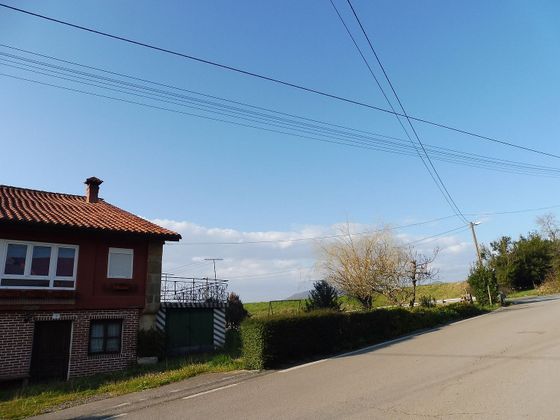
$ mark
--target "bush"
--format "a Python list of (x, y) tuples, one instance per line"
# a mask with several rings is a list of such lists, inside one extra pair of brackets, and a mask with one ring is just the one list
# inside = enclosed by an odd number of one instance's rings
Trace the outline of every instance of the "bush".
[(490, 303), (488, 294), (489, 290), (492, 297), (492, 302), (498, 302), (498, 283), (494, 271), (486, 266), (477, 266), (471, 268), (469, 276), (467, 281), (478, 303), (485, 305)]
[(436, 306), (436, 300), (433, 296), (429, 295), (421, 295), (418, 300), (420, 307), (425, 307), (427, 308)]
[(228, 295), (226, 311), (226, 326), (229, 328), (238, 328), (240, 324), (248, 315), (248, 311), (244, 307), (239, 295), (232, 292)]
[(165, 334), (158, 330), (154, 329), (148, 330), (139, 330), (137, 338), (137, 353), (138, 357), (151, 357), (156, 356), (160, 358), (160, 359), (164, 357), (165, 353)]
[(257, 319), (249, 319), (241, 324), (241, 335), (244, 361), (247, 369), (261, 369), (278, 367), (286, 363), (299, 361), (380, 342), (417, 330), (431, 327), (451, 321), (474, 316), (486, 312), (485, 310), (473, 305), (461, 304), (452, 304), (437, 308), (417, 308), (410, 310), (401, 308), (389, 309), (381, 309), (365, 312), (346, 313), (327, 311), (316, 311), (294, 316), (281, 316)]
[(337, 289), (324, 280), (321, 280), (313, 283), (313, 288), (310, 292), (310, 297), (305, 301), (306, 311), (309, 311), (323, 309), (340, 310), (340, 304), (338, 301), (338, 293)]
[(223, 349), (225, 353), (226, 353), (232, 357), (236, 358), (240, 356), (242, 350), (241, 341), (241, 337), (240, 333), (238, 329), (230, 329), (226, 331), (226, 337), (225, 344)]

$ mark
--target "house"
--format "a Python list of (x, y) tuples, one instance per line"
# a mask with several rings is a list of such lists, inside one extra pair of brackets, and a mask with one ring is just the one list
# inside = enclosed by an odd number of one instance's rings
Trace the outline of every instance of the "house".
[(58, 378), (65, 379), (122, 369), (136, 362), (137, 330), (155, 328), (160, 299), (162, 253), (164, 241), (177, 241), (182, 237), (177, 233), (163, 228), (110, 204), (99, 197), (100, 179), (87, 178), (85, 196), (40, 191), (0, 185), (0, 381), (28, 378)]

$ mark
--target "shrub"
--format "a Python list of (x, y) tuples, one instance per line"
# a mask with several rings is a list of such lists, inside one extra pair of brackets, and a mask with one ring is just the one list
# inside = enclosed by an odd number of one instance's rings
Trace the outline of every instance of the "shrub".
[(310, 297), (305, 301), (306, 311), (322, 309), (340, 310), (340, 304), (338, 301), (338, 291), (325, 280), (321, 280), (313, 283), (313, 288), (310, 292)]
[(304, 360), (383, 341), (417, 330), (431, 327), (448, 322), (477, 315), (486, 311), (474, 305), (452, 304), (437, 308), (417, 308), (410, 310), (401, 308), (385, 309), (363, 312), (346, 313), (327, 311), (315, 311), (293, 316), (280, 316), (246, 320), (241, 326), (242, 347), (245, 365), (249, 369), (274, 368), (286, 363)]
[(139, 330), (137, 338), (137, 353), (138, 357), (149, 357), (156, 356), (160, 358), (160, 359), (164, 357), (165, 353), (165, 334), (158, 330), (154, 329), (148, 330)]
[(226, 326), (229, 328), (238, 328), (240, 324), (248, 315), (248, 311), (244, 307), (239, 295), (232, 292), (228, 295), (226, 311)]
[(486, 266), (476, 266), (471, 268), (469, 276), (467, 281), (478, 303), (485, 305), (490, 303), (488, 294), (490, 290), (493, 302), (497, 302), (498, 284), (494, 271)]
[(223, 351), (232, 357), (236, 358), (240, 356), (242, 351), (240, 330), (236, 329), (228, 329), (226, 332), (226, 338), (224, 347)]
[(425, 307), (427, 308), (436, 306), (436, 300), (433, 296), (429, 295), (421, 295), (418, 300), (420, 307)]

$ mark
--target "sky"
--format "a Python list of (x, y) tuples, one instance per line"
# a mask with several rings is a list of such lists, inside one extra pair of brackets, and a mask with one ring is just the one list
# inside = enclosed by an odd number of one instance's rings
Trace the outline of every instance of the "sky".
[[(360, 232), (384, 225), (398, 227), (454, 215), (419, 158), (344, 145), (333, 131), (319, 142), (314, 135), (293, 136), (294, 132), (270, 123), (253, 123), (258, 117), (224, 111), (222, 99), (219, 113), (192, 109), (192, 97), (209, 101), (208, 95), (302, 117), (366, 132), (403, 139), (405, 135), (394, 116), (79, 30), (0, 8), (0, 184), (83, 195), (85, 178), (94, 175), (104, 180), (100, 195), (113, 204), (182, 233), (182, 242), (165, 246), (164, 271), (184, 276), (213, 276), (212, 265), (203, 259), (218, 257), (217, 272), (244, 301), (280, 299), (309, 288), (322, 275), (317, 268), (320, 241), (306, 239), (336, 234), (345, 223)], [(560, 3), (553, 1), (352, 1), (408, 114), (558, 155), (560, 68)], [(41, 14), (384, 108), (388, 106), (329, 1), (141, 1), (3, 1), (8, 4)], [(511, 173), (432, 160), (455, 202), (469, 220), (481, 222), (476, 231), (484, 244), (503, 235), (516, 237), (536, 228), (535, 217), (546, 212), (558, 212), (557, 178)], [(471, 234), (459, 218), (452, 217), (394, 231), (404, 243), (443, 234), (416, 244), (424, 251), (441, 248), (437, 261), (441, 281), (463, 280), (475, 258)], [(558, 168), (558, 159), (505, 146), (420, 123), (413, 123), (423, 143), (495, 158)], [(191, 98), (190, 106), (164, 94), (165, 102), (146, 97), (145, 92), (122, 93), (122, 85), (106, 89), (83, 74), (64, 75), (62, 67), (121, 80), (131, 79), (35, 55), (39, 54), (160, 83), (174, 88), (142, 84)], [(345, 0), (334, 1), (370, 63), (376, 64)], [(292, 240), (299, 241), (220, 245), (216, 243)], [(552, 209), (505, 214), (489, 214), (546, 207)], [(375, 75), (382, 79), (380, 68), (373, 66)]]

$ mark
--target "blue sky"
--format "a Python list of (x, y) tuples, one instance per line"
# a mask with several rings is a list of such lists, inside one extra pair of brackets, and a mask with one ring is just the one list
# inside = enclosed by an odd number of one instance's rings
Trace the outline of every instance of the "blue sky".
[[(0, 183), (47, 190), (82, 194), (84, 179), (93, 175), (104, 179), (102, 197), (141, 216), (183, 229), (184, 242), (260, 238), (287, 238), (329, 234), (347, 220), (361, 227), (384, 223), (399, 225), (446, 216), (452, 213), (418, 158), (334, 145), (192, 117), (74, 93), (0, 76), (0, 143)], [(409, 114), (558, 154), (560, 69), (560, 5), (553, 1), (529, 2), (353, 1)], [(242, 1), (135, 2), (129, 1), (6, 1), (10, 5), (384, 107), (384, 100), (327, 0), (270, 2)], [(391, 136), (404, 137), (394, 117), (61, 26), (3, 9), (0, 13), (0, 43), (56, 57), (277, 110)], [(309, 271), (316, 258), (311, 246), (181, 246), (166, 250), (166, 269), (188, 265), (184, 275), (211, 275), (208, 265), (194, 263), (205, 257), (223, 257), (222, 275), (232, 277), (231, 287), (249, 300), (284, 297), (306, 286), (317, 274)], [(558, 179), (498, 172), (434, 161), (459, 207), (467, 214), (555, 206)], [(504, 147), (418, 123), (417, 130), (425, 143), (506, 159), (559, 167), (557, 160)], [(470, 218), (484, 220), (477, 230), (483, 243), (505, 234), (516, 236), (534, 228), (536, 212), (519, 214)], [(454, 255), (441, 254), (442, 280), (454, 280), (464, 276), (475, 255), (467, 231), (441, 239), (459, 247)], [(422, 238), (460, 226), (462, 222), (453, 218), (406, 230), (407, 239)], [(43, 81), (48, 79), (1, 65), (0, 72)], [(344, 0), (335, 1), (357, 37), (359, 33)], [(284, 266), (294, 271), (266, 277), (266, 273), (281, 272)], [(261, 274), (256, 282), (241, 277)]]

